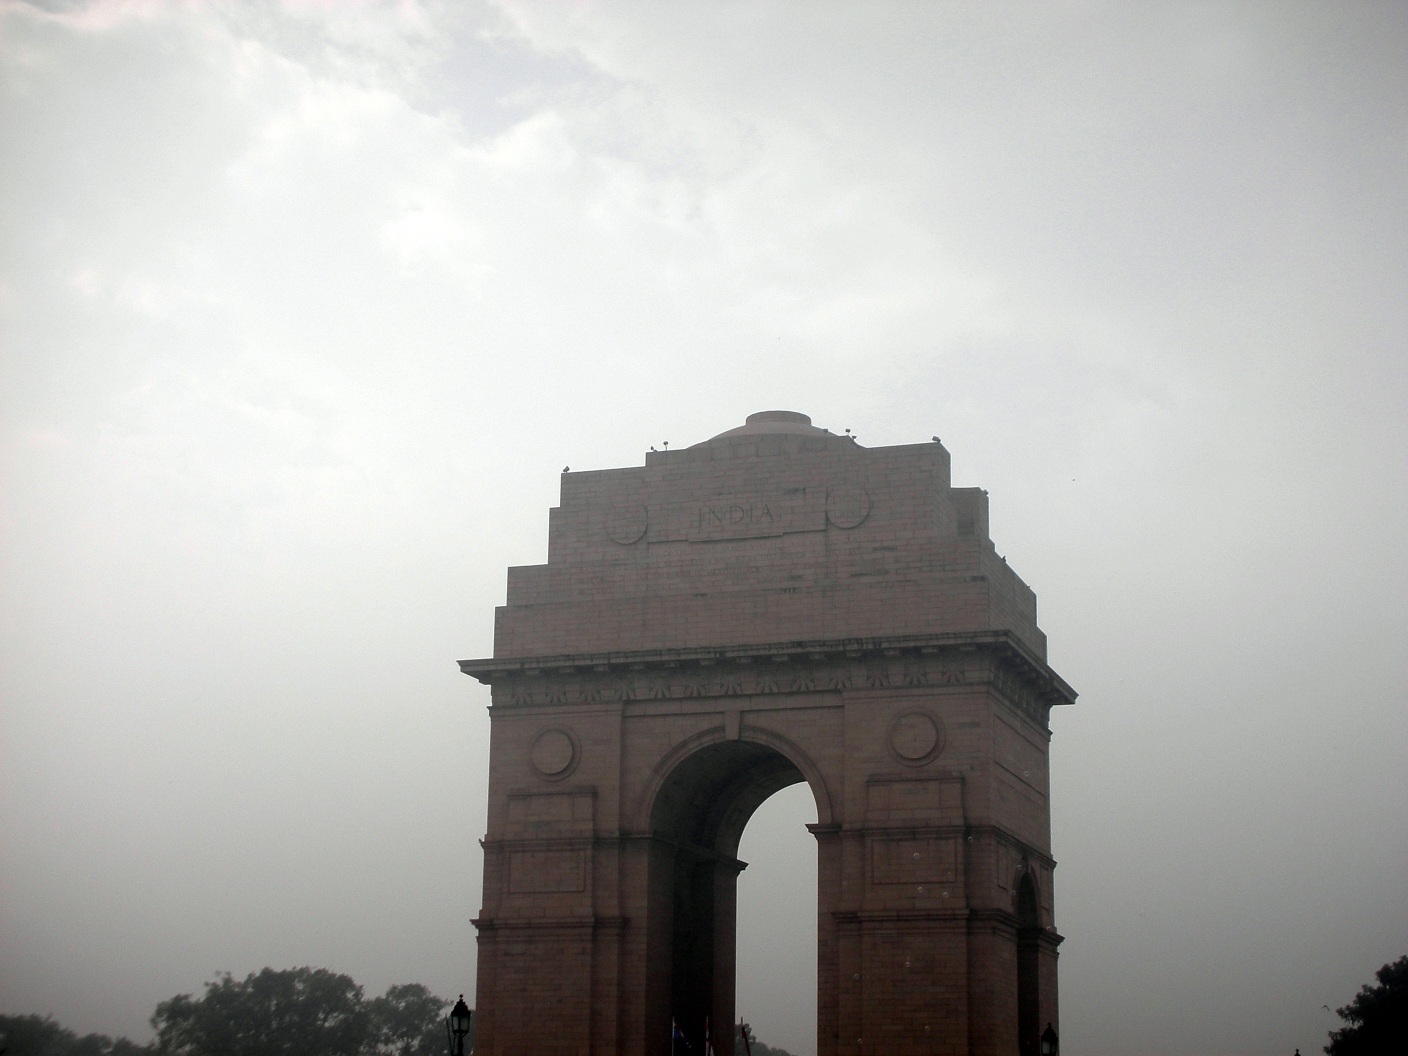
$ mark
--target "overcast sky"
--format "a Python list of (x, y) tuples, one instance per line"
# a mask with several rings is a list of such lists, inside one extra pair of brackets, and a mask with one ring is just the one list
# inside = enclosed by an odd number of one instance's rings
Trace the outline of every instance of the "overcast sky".
[[(487, 766), (487, 693), (453, 662), (488, 655), (507, 565), (542, 562), (561, 470), (640, 465), (649, 445), (696, 443), (766, 408), (795, 409), (870, 446), (945, 439), (957, 484), (989, 489), (993, 540), (1037, 594), (1052, 664), (1082, 695), (1052, 717), (1053, 817), (1063, 1045), (1072, 1054), (1266, 1054), (1319, 1051), (1338, 1007), (1408, 943), (1408, 7), (1398, 3), (617, 3), (54, 2), (0, 3), (0, 1013), (50, 1013), (69, 1028), (145, 1038), (153, 1005), (225, 971), (312, 964), (347, 972), (375, 993), (399, 981), (472, 996)], [(794, 789), (766, 805), (746, 837), (740, 1006), (763, 1039), (812, 1053), (814, 959), (806, 792)]]

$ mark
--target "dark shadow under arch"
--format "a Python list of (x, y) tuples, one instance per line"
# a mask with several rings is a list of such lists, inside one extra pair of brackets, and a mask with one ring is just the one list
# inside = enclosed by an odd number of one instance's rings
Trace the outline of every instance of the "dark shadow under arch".
[[(667, 784), (678, 781), (680, 768), (690, 759), (707, 747), (733, 744), (749, 744), (771, 749), (791, 762), (799, 775), (792, 783), (804, 780), (808, 785), (816, 805), (819, 824), (828, 825), (833, 821), (831, 798), (822, 772), (803, 750), (788, 739), (769, 730), (752, 728), (747, 730), (736, 740), (726, 740), (724, 728), (719, 726), (694, 735), (678, 743), (656, 763), (633, 812), (635, 823), (646, 831), (655, 831), (657, 816)], [(789, 785), (781, 784), (774, 791)]]
[(648, 944), (654, 965), (647, 992), (648, 1051), (665, 1053), (672, 1026), (677, 1025), (693, 1051), (702, 1051), (706, 1027), (722, 1039), (729, 1036), (734, 1016), (737, 877), (743, 866), (736, 856), (743, 830), (758, 807), (778, 790), (808, 780), (799, 766), (780, 750), (756, 740), (717, 740), (676, 759), (661, 780), (651, 802), (648, 822), (652, 848), (649, 885)]
[(1039, 1056), (1040, 1017), (1039, 970), (1040, 903), (1035, 883), (1029, 870), (1024, 870), (1017, 884), (1017, 999), (1019, 1056)]

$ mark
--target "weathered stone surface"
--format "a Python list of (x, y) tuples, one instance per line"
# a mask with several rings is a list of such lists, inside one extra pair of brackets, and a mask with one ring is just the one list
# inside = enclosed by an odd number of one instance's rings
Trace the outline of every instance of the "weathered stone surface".
[(493, 658), (461, 662), (462, 670), (492, 686), (490, 799), (479, 944), (478, 1053), (668, 1054), (672, 1019), (698, 1045), (706, 1026), (734, 1023), (734, 906), (738, 840), (753, 810), (780, 787), (806, 780), (818, 807), (818, 1053), (1027, 1053), (1048, 1021), (1058, 1027), (1047, 764), (1050, 708), (1075, 694), (1047, 665), (1032, 592), (996, 553), (988, 536), (985, 492), (950, 487), (948, 454), (939, 443), (867, 449), (790, 412), (768, 412), (691, 449), (648, 453), (644, 467), (563, 475), (561, 505), (551, 513), (548, 564), (510, 569), (507, 604), (498, 610)]

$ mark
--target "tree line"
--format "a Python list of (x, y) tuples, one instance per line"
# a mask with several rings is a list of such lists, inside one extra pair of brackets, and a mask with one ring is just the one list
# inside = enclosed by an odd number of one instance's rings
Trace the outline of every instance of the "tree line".
[[(206, 983), (202, 995), (180, 994), (158, 1004), (150, 1020), (156, 1037), (147, 1045), (99, 1034), (78, 1035), (45, 1016), (0, 1016), (0, 1056), (444, 1056), (448, 1049), (444, 1021), (451, 1003), (420, 984), (392, 985), (383, 995), (369, 998), (351, 977), (325, 969), (304, 967), (280, 970), (266, 968), (239, 981), (227, 972)], [(750, 1032), (751, 1056), (793, 1056), (787, 1050), (762, 1043)], [(473, 1051), (473, 1023), (464, 1050)], [(745, 1056), (741, 1039), (735, 1038), (737, 1054)]]
[(443, 1056), (447, 1050), (444, 1019), (450, 1003), (419, 984), (391, 985), (383, 995), (369, 998), (349, 976), (323, 969), (303, 967), (281, 970), (266, 968), (239, 981), (227, 972), (206, 983), (203, 995), (182, 994), (158, 1004), (150, 1020), (156, 1038), (146, 1045), (98, 1034), (79, 1036), (45, 1016), (0, 1016), (0, 1056)]
[[(392, 985), (383, 995), (369, 998), (350, 977), (325, 969), (299, 968), (280, 970), (266, 968), (239, 981), (227, 972), (206, 983), (203, 995), (182, 994), (158, 1004), (150, 1020), (156, 1036), (148, 1045), (98, 1034), (79, 1036), (47, 1017), (0, 1015), (0, 1056), (443, 1056), (447, 1049), (444, 1019), (450, 1003), (419, 984)], [(1378, 986), (1365, 985), (1349, 1004), (1337, 1010), (1344, 1026), (1330, 1034), (1327, 1056), (1375, 1056), (1388, 1052), (1408, 1052), (1408, 955), (1377, 970)], [(761, 1043), (750, 1034), (752, 1056), (791, 1056), (783, 1050)], [(740, 1038), (735, 1039), (738, 1056), (745, 1052)], [(464, 1050), (473, 1051), (472, 1031)]]

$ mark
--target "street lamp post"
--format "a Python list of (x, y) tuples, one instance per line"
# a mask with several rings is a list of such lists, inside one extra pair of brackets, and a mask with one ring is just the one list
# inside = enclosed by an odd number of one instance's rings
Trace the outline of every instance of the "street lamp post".
[(470, 1031), (471, 1020), (473, 1013), (465, 1003), (462, 993), (446, 1019), (447, 1034), (450, 1040), (450, 1056), (464, 1056), (464, 1040)]

